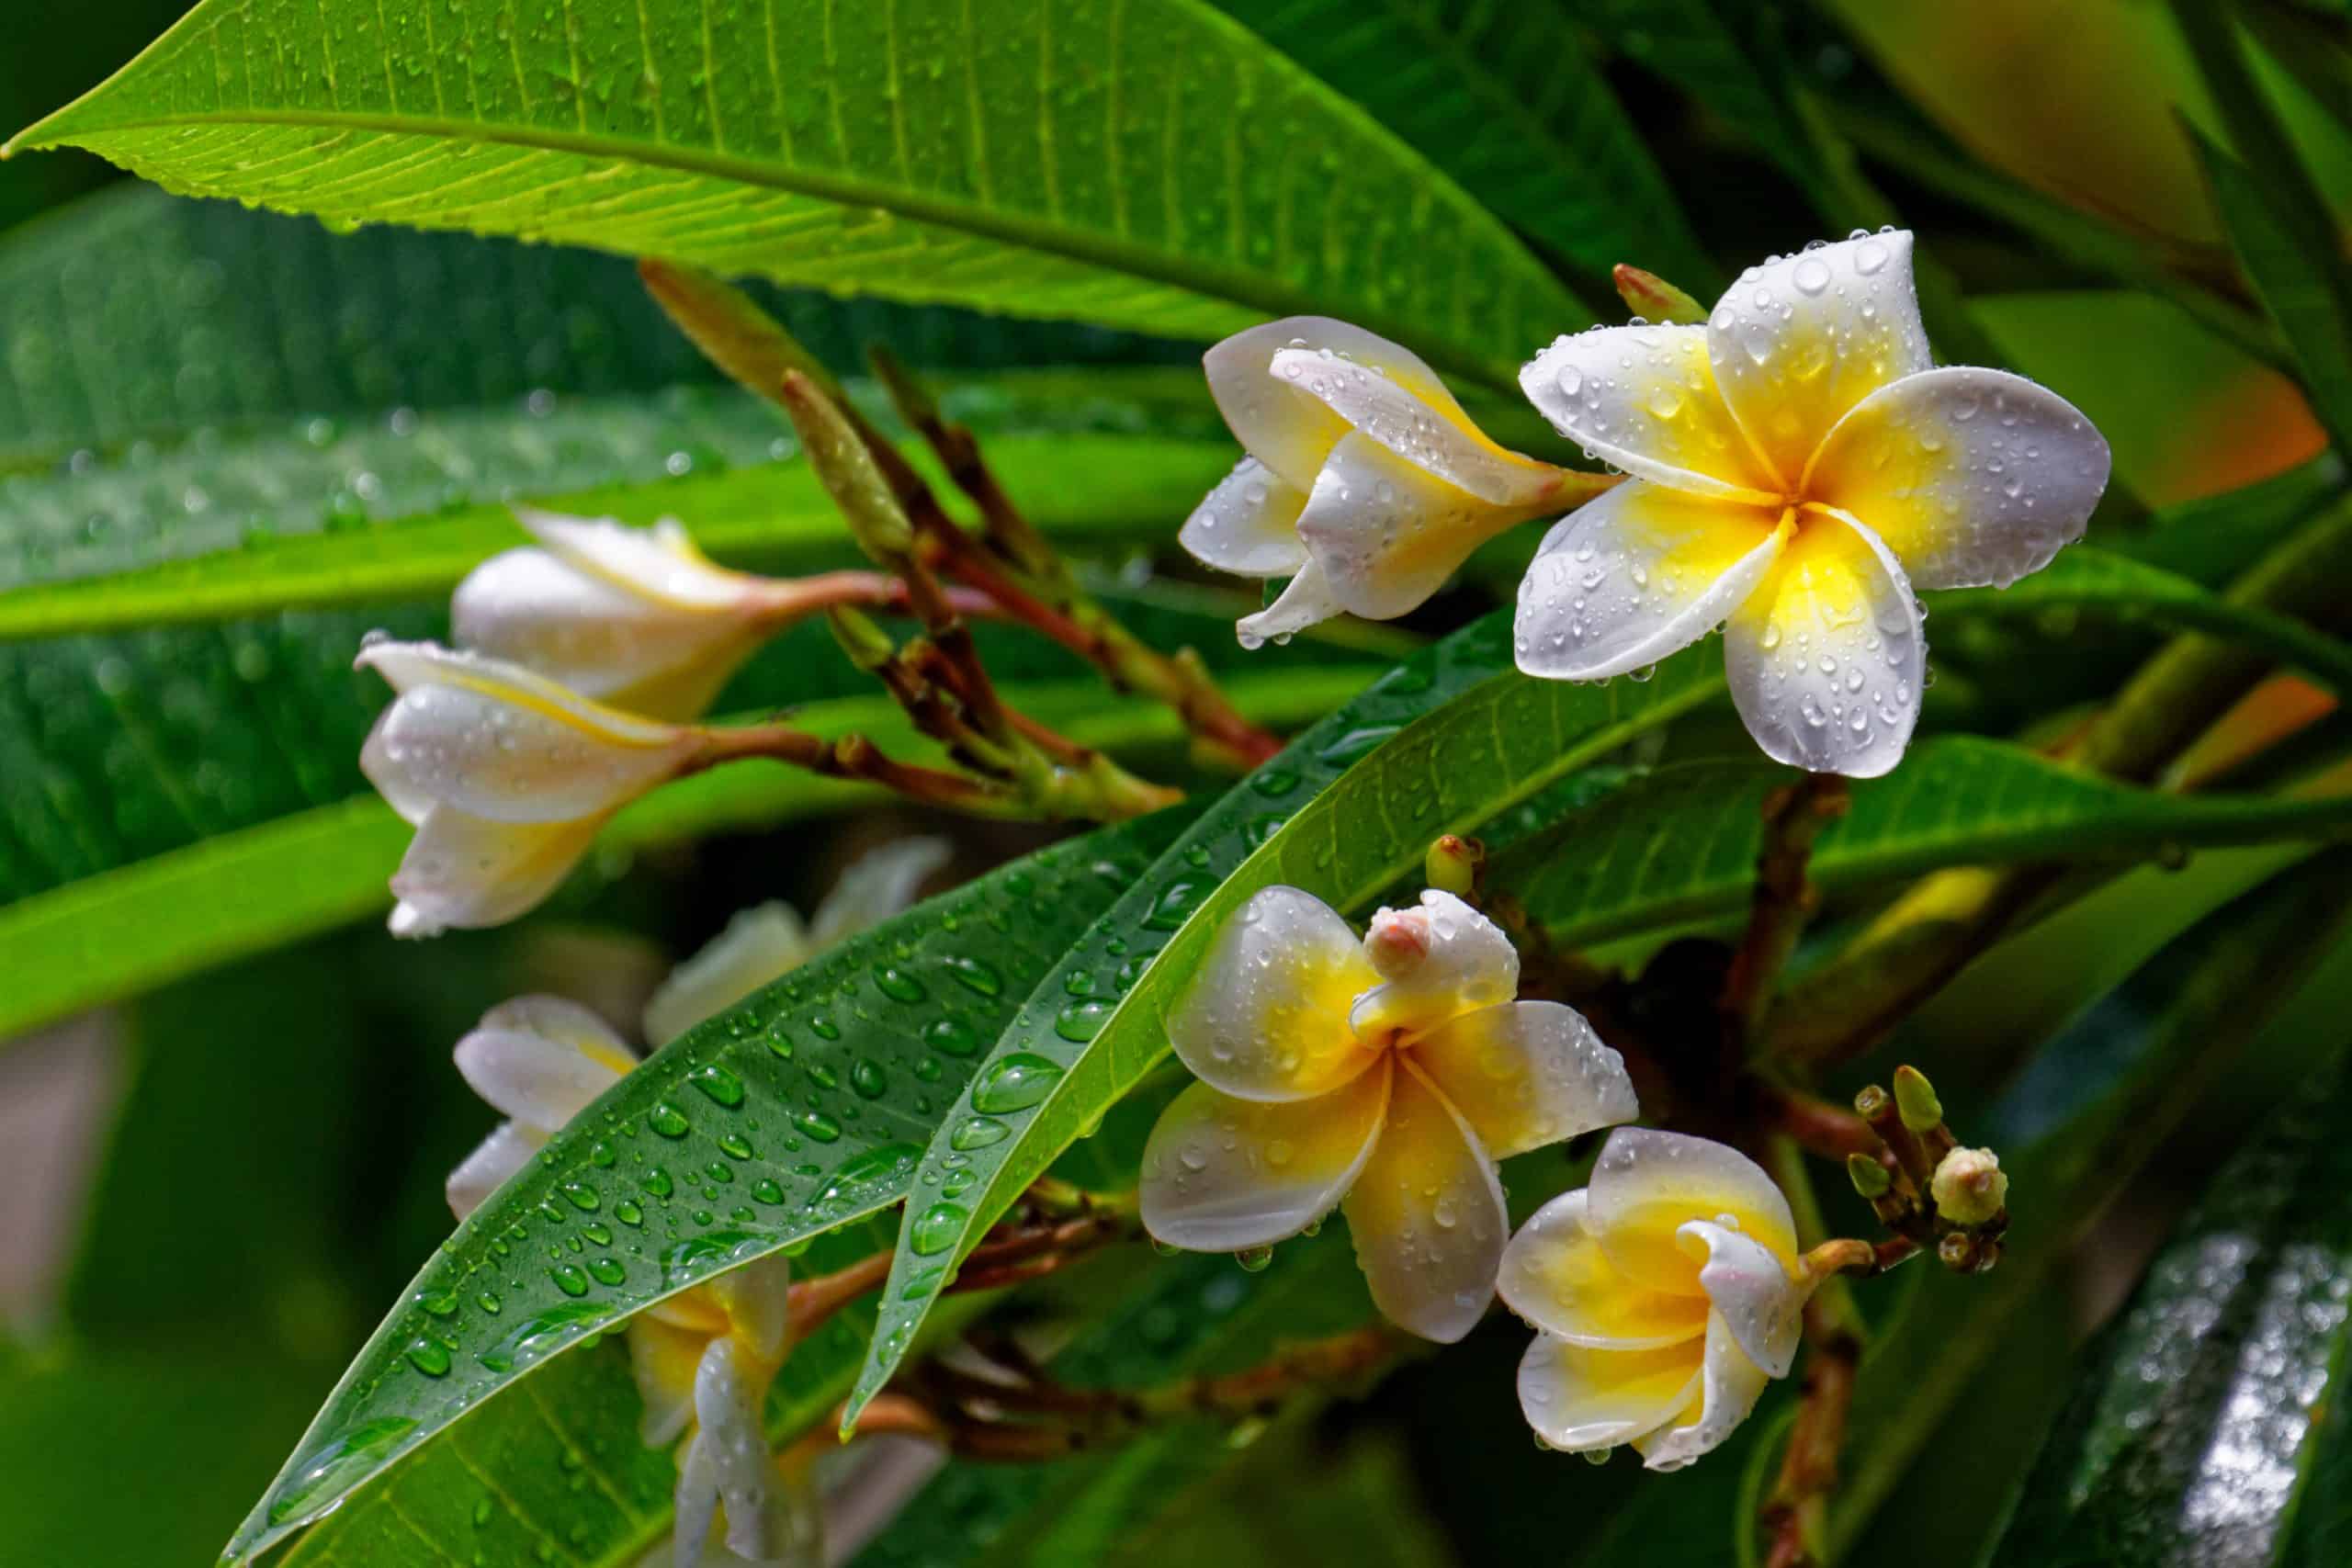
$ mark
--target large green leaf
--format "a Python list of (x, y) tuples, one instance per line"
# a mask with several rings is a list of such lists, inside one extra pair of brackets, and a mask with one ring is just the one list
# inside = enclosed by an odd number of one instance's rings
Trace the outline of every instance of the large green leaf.
[(670, 258), (796, 284), (1204, 337), (1295, 310), (1327, 310), (1412, 342), (1446, 364), (1504, 382), (1532, 344), (1584, 320), (1572, 299), (1497, 220), (1368, 117), (1199, 0), (1133, 0), (1107, 8), (1062, 0), (912, 0), (850, 8), (813, 0), (719, 7), (682, 0), (518, 9), (497, 0), (385, 9), (368, 0), (208, 0), (112, 80), (17, 138), (17, 147), (80, 145), (180, 191), (238, 197), (326, 218), (502, 232)]
[(1222, 9), (1360, 104), (1487, 204), (1566, 257), (1604, 276), (1620, 261), (1642, 265), (1704, 296), (1724, 281), (1692, 234), (1687, 219), (1575, 25), (1577, 6), (1555, 0), (1494, 6), (1419, 0), (1216, 0)]
[[(1833, 1556), (1847, 1551), (1929, 1445), (1942, 1414), (2001, 1347), (2007, 1326), (2068, 1257), (2068, 1241), (2084, 1234), (2167, 1136), (2212, 1090), (2248, 1042), (2257, 1037), (2314, 965), (2336, 949), (2346, 929), (2343, 881), (2352, 871), (2352, 850), (2319, 854), (2201, 921), (2041, 1050), (1989, 1113), (1972, 1119), (1967, 1131), (1997, 1149), (2012, 1177), (2010, 1247), (1993, 1274), (1967, 1279), (1938, 1273), (1925, 1280), (1897, 1329), (1867, 1356), (1856, 1391), (1846, 1468), (1832, 1511)], [(2309, 1035), (2274, 1042), (2283, 1051), (2310, 1051)]]
[(1279, 883), (1302, 887), (1343, 910), (1356, 909), (1419, 867), (1430, 840), (1445, 832), (1468, 832), (1601, 756), (1721, 693), (1720, 667), (1711, 658), (1668, 660), (1651, 682), (1585, 686), (1529, 679), (1512, 669), (1509, 612), (1486, 617), (1403, 666), (1311, 729), (1216, 805), (1036, 987), (975, 1078), (963, 1104), (948, 1109), (923, 1158), (922, 1178), (958, 1176), (959, 1191), (917, 1206), (905, 1224), (858, 1399), (869, 1398), (888, 1379), (954, 1266), (1022, 1190), (1156, 1064), (1169, 1048), (1159, 1019), (1215, 933), (1259, 889)]
[[(1825, 893), (1838, 893), (1945, 867), (2055, 860), (2101, 861), (2160, 857), (2185, 848), (2352, 835), (2352, 797), (2288, 798), (2165, 794), (2126, 786), (2062, 767), (2015, 745), (1974, 738), (1949, 737), (1919, 742), (1893, 775), (1851, 785), (1849, 811), (1823, 829), (1808, 865), (1808, 878)], [(1789, 784), (1790, 772), (1758, 761), (1711, 760), (1664, 767), (1518, 842), (1492, 862), (1491, 875), (1564, 945), (1586, 945), (1633, 933), (1736, 916), (1747, 909), (1763, 840), (1761, 805), (1768, 793)]]
[(2342, 1422), (2320, 1425), (2321, 1410), (2340, 1404), (2348, 1340), (2345, 1284), (2352, 1271), (2352, 1146), (2342, 1136), (2352, 1097), (2341, 1085), (2331, 1094), (2319, 1088), (2223, 1168), (2153, 1265), (2124, 1315), (2107, 1332), (2047, 1441), (1995, 1551), (2000, 1562), (2126, 1568), (2204, 1560), (2246, 1564), (2341, 1562), (2352, 1495), (2340, 1489)]
[(240, 1557), (265, 1549), (548, 1358), (641, 1307), (737, 1264), (844, 1225), (902, 1198), (922, 1145), (1029, 987), (1176, 835), (1193, 813), (1181, 808), (1043, 850), (854, 938), (663, 1048), (587, 1110), (522, 1174), (489, 1200), (428, 1262), (345, 1375), (283, 1473), (231, 1544)]

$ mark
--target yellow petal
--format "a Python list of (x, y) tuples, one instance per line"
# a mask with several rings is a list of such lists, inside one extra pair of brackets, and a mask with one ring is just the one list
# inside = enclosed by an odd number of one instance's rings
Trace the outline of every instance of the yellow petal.
[(1607, 1449), (1643, 1438), (1672, 1419), (1699, 1395), (1702, 1359), (1694, 1344), (1644, 1350), (1596, 1350), (1550, 1336), (1539, 1335), (1522, 1358), (1517, 1381), (1522, 1413), (1532, 1427), (1550, 1447), (1569, 1451)]
[(1465, 1122), (1405, 1057), (1399, 1056), (1385, 1122), (1370, 1157), (1343, 1204), (1353, 1245), (1376, 1306), (1400, 1326), (1442, 1344), (1457, 1341), (1473, 1328), (1489, 1305), (1509, 1226), (1495, 1166)]
[(1705, 1330), (1710, 1303), (1705, 1295), (1667, 1293), (1647, 1289), (1619, 1273), (1586, 1224), (1588, 1192), (1577, 1189), (1552, 1200), (1529, 1219), (1509, 1244), (1498, 1273), (1498, 1290), (1508, 1307), (1541, 1332), (1588, 1348), (1625, 1351), (1660, 1348), (1699, 1337)]
[(1756, 456), (1718, 388), (1716, 368), (1711, 361), (1705, 328), (1664, 324), (1600, 328), (1560, 338), (1521, 370), (1521, 389), (1560, 432), (1593, 456), (1640, 479), (1688, 494), (1758, 502), (1773, 501), (1787, 489)]
[(639, 1425), (640, 1440), (649, 1448), (662, 1448), (674, 1440), (693, 1417), (695, 1376), (709, 1335), (664, 1321), (652, 1314), (640, 1314), (628, 1322), (627, 1335), (633, 1374), (644, 1405)]
[(1911, 235), (1896, 231), (1811, 248), (1747, 270), (1719, 300), (1705, 330), (1710, 357), (1725, 402), (1785, 491), (1804, 473), (1815, 449), (1845, 412), (1874, 391), (1933, 365), (1913, 287)]
[(1700, 1275), (1705, 1249), (1687, 1247), (1679, 1233), (1687, 1221), (1704, 1220), (1738, 1230), (1785, 1259), (1796, 1257), (1794, 1224), (1784, 1196), (1759, 1166), (1726, 1145), (1689, 1135), (1640, 1128), (1620, 1128), (1610, 1135), (1590, 1179), (1586, 1222), (1612, 1264), (1629, 1280), (1649, 1289), (1685, 1295), (1702, 1292)]
[(1726, 625), (1726, 676), (1737, 709), (1758, 744), (1775, 760), (1815, 772), (1870, 778), (1889, 772), (1900, 760), (1918, 717), (1926, 682), (1926, 643), (1917, 604), (1899, 562), (1883, 544), (1849, 516), (1808, 509), (1797, 535), (1766, 579)]
[(1235, 1098), (1271, 1101), (1297, 1100), (1326, 1093), (1363, 1073), (1374, 1057), (1357, 1044), (1346, 1023), (1351, 999), (1378, 981), (1346, 921), (1318, 899), (1298, 888), (1278, 886), (1261, 890), (1219, 930), (1186, 992), (1167, 1018), (1170, 1042), (1182, 1063), (1201, 1080)]
[(1334, 445), (1351, 429), (1347, 421), (1296, 379), (1279, 378), (1272, 370), (1275, 355), (1286, 349), (1329, 350), (1363, 365), (1383, 368), (1418, 395), (1453, 405), (1433, 372), (1411, 352), (1363, 329), (1331, 318), (1304, 316), (1283, 319), (1237, 333), (1211, 347), (1203, 359), (1211, 393), (1230, 429), (1248, 452), (1295, 491), (1306, 493)]
[(1742, 1350), (1718, 1314), (1710, 1314), (1700, 1386), (1696, 1394), (1671, 1421), (1633, 1440), (1650, 1470), (1664, 1471), (1679, 1469), (1718, 1447), (1753, 1410), (1770, 1379)]
[(1277, 379), (1305, 389), (1336, 412), (1354, 430), (1408, 465), (1495, 507), (1524, 509), (1540, 503), (1558, 491), (1561, 476), (1558, 468), (1504, 448), (1485, 434), (1425, 365), (1394, 344), (1385, 344), (1377, 361), (1353, 357), (1329, 348), (1283, 349), (1274, 355), (1270, 368)]
[(1516, 660), (1521, 671), (1548, 679), (1593, 680), (1641, 669), (1702, 638), (1752, 594), (1781, 551), (1787, 531), (1779, 526), (1784, 508), (1702, 500), (1642, 480), (1631, 480), (1591, 502), (1554, 525), (1521, 584), (1514, 628)]
[(1388, 1102), (1392, 1072), (1385, 1061), (1348, 1084), (1317, 1098), (1276, 1103), (1235, 1100), (1203, 1083), (1190, 1086), (1163, 1111), (1146, 1145), (1139, 1187), (1142, 1217), (1150, 1235), (1166, 1244), (1200, 1251), (1227, 1251), (1266, 1246), (1296, 1235), (1329, 1213), (1364, 1170)]
[(1584, 1018), (1573, 1009), (1550, 1001), (1512, 1001), (1464, 1013), (1420, 1038), (1410, 1047), (1413, 1060), (1464, 1116), (1494, 1157), (1501, 1158), (1565, 1140), (1593, 1129), (1632, 1120), (1640, 1113), (1637, 1100), (1620, 1055), (1601, 1042)]
[(1351, 432), (1335, 445), (1297, 521), (1297, 535), (1336, 601), (1350, 613), (1374, 619), (1394, 618), (1415, 609), (1440, 589), (1480, 544), (1551, 506), (1498, 506), (1468, 493), (1391, 451), (1363, 433)]
[(1841, 420), (1815, 455), (1805, 494), (1859, 518), (1895, 552), (1914, 587), (1939, 589), (2008, 583), (2039, 569), (2081, 534), (2108, 481), (2111, 459), (2106, 440), (2070, 403), (2031, 381), (1996, 370), (1951, 367), (1906, 378), (1860, 402)]

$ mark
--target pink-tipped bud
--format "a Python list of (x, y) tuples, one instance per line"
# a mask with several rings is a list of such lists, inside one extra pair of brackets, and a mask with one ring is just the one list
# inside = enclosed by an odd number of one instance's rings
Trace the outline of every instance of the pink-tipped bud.
[(1376, 971), (1388, 980), (1400, 980), (1411, 975), (1430, 955), (1432, 938), (1429, 916), (1424, 909), (1414, 908), (1399, 910), (1384, 908), (1374, 917), (1364, 945), (1364, 953)]

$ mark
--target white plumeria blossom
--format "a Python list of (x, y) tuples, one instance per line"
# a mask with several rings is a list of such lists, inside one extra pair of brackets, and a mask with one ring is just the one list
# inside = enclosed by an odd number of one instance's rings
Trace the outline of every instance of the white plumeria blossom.
[(1744, 272), (1703, 324), (1608, 326), (1561, 338), (1522, 369), (1522, 389), (1562, 433), (1631, 478), (1555, 525), (1520, 588), (1516, 661), (1530, 675), (1590, 681), (1645, 668), (1724, 626), (1731, 694), (1753, 737), (1774, 760), (1818, 772), (1876, 777), (1899, 761), (1919, 714), (1927, 675), (1922, 616), (1913, 591), (2006, 584), (2041, 567), (2081, 533), (2109, 477), (2108, 444), (2074, 406), (2033, 382), (1996, 369), (1933, 367), (1913, 286), (1911, 234), (1890, 231), (1811, 247)]
[(375, 670), (392, 684), (397, 698), (375, 724), (361, 754), (363, 771), (394, 809), (418, 830), (390, 883), (398, 902), (389, 924), (396, 936), (430, 936), (447, 929), (492, 926), (514, 918), (541, 902), (571, 869), (610, 814), (691, 765), (706, 743), (697, 731), (640, 718), (586, 699), (542, 674), (503, 661), (424, 644), (370, 640), (356, 665)]
[(1572, 1008), (1550, 1001), (1516, 1001), (1518, 954), (1493, 923), (1452, 894), (1427, 890), (1416, 908), (1380, 910), (1361, 943), (1340, 914), (1300, 888), (1263, 888), (1218, 933), (1168, 1023), (1174, 1052), (1198, 1079), (1164, 1111), (1146, 1146), (1139, 1197), (1146, 1228), (1161, 1242), (1199, 1251), (1253, 1249), (1298, 1235), (1342, 1204), (1374, 1302), (1394, 1322), (1440, 1343), (1461, 1339), (1488, 1307), (1509, 1227), (1496, 1161), (1637, 1115), (1634, 1093), (1621, 1059)]
[(666, 1043), (801, 964), (833, 943), (907, 908), (923, 881), (949, 862), (953, 847), (943, 839), (924, 837), (900, 840), (868, 852), (848, 866), (806, 925), (792, 906), (775, 900), (739, 911), (720, 933), (673, 970), (648, 1002), (643, 1015), (645, 1037), (655, 1043)]
[(1803, 1307), (1818, 1281), (1806, 1273), (1786, 1198), (1760, 1168), (1733, 1148), (1708, 1140), (1648, 1129), (1622, 1128), (1610, 1134), (1588, 1187), (1563, 1194), (1540, 1209), (1511, 1240), (1501, 1260), (1497, 1287), (1507, 1305), (1539, 1332), (1520, 1366), (1519, 1389), (1524, 1416), (1547, 1445), (1564, 1450), (1601, 1450), (1631, 1442), (1653, 1470), (1679, 1469), (1717, 1447), (1752, 1410), (1770, 1380), (1788, 1373), (1799, 1341)]
[(460, 647), (527, 667), (588, 697), (634, 712), (679, 720), (696, 718), (752, 651), (777, 614), (793, 610), (793, 585), (721, 568), (702, 554), (674, 518), (649, 529), (515, 507), (514, 515), (537, 543), (504, 552), (481, 564), (459, 584), (451, 602), (453, 636)]
[(1221, 414), (1249, 454), (1183, 524), (1179, 542), (1203, 563), (1240, 576), (1291, 579), (1272, 606), (1238, 623), (1245, 647), (1281, 638), (1343, 612), (1383, 620), (1406, 614), (1434, 593), (1480, 543), (1519, 523), (1564, 510), (1577, 476), (1498, 446), (1480, 431), (1430, 368), (1410, 351), (1363, 329), (1323, 317), (1293, 317), (1241, 332), (1215, 345), (1204, 357), (1208, 382)]

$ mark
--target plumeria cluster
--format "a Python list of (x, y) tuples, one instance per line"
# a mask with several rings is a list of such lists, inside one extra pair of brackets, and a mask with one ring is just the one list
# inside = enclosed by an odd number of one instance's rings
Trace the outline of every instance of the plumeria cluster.
[(1457, 896), (1430, 889), (1413, 908), (1379, 910), (1361, 942), (1335, 911), (1296, 887), (1261, 890), (1220, 933), (1167, 1024), (1174, 1051), (1198, 1079), (1164, 1111), (1147, 1145), (1140, 1197), (1146, 1226), (1162, 1243), (1200, 1250), (1250, 1250), (1306, 1232), (1341, 1208), (1375, 1304), (1396, 1324), (1441, 1343), (1459, 1340), (1482, 1318), (1497, 1294), (1540, 1333), (1520, 1371), (1521, 1406), (1539, 1437), (1557, 1449), (1596, 1451), (1634, 1443), (1654, 1469), (1673, 1469), (1715, 1448), (1752, 1409), (1769, 1379), (1790, 1371), (1804, 1303), (1817, 1280), (1801, 1257), (1787, 1201), (1762, 1170), (1736, 1149), (1673, 1133), (1619, 1127), (1605, 1145), (1589, 1187), (1553, 1200), (1513, 1237), (1496, 1161), (1636, 1118), (1640, 1106), (1624, 1064), (1575, 1010), (1555, 1001), (1518, 999), (1520, 958), (1505, 931)]
[[(788, 1264), (772, 1255), (655, 1303), (628, 1322), (628, 1346), (643, 1404), (639, 1438), (656, 1449), (684, 1438), (679, 1456), (671, 1561), (677, 1568), (695, 1568), (715, 1537), (736, 1560), (812, 1566), (824, 1561), (821, 1526), (806, 1453), (771, 1460), (763, 1422), (764, 1402), (792, 1339)], [(561, 998), (534, 995), (494, 1007), (454, 1049), (458, 1071), (482, 1099), (507, 1117), (447, 1179), (447, 1202), (460, 1221), (530, 1162), (544, 1144), (637, 1066), (636, 1051), (593, 1010)], [(887, 846), (853, 863), (806, 926), (791, 907), (775, 902), (746, 910), (656, 990), (644, 1011), (644, 1038), (662, 1043), (804, 963), (823, 946), (897, 912), (947, 856), (944, 842), (920, 838)]]
[(1239, 333), (1209, 351), (1204, 363), (1217, 405), (1249, 455), (1185, 524), (1182, 543), (1208, 566), (1290, 582), (1266, 610), (1239, 623), (1244, 643), (1286, 636), (1338, 613), (1391, 618), (1420, 605), (1481, 544), (1521, 521), (1567, 513), (1545, 536), (1518, 592), (1516, 661), (1531, 676), (1588, 682), (1641, 670), (1722, 627), (1732, 697), (1755, 740), (1775, 760), (1816, 772), (1875, 777), (1895, 766), (1918, 719), (1928, 679), (1919, 591), (2007, 583), (2039, 569), (2082, 532), (2110, 472), (2107, 443), (2072, 405), (2035, 383), (1999, 370), (1933, 366), (1912, 280), (1911, 235), (1890, 230), (1806, 248), (1745, 271), (1703, 321), (1602, 327), (1558, 339), (1521, 370), (1523, 392), (1563, 434), (1626, 477), (1615, 483), (1505, 451), (1484, 435), (1425, 364), (1402, 347), (1336, 320), (1299, 317)]

